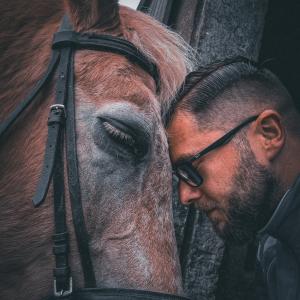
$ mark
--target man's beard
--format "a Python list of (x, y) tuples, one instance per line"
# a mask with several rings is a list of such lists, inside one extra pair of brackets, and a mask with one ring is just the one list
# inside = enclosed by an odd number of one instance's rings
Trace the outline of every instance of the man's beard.
[(284, 190), (280, 183), (270, 171), (258, 163), (248, 143), (243, 140), (243, 149), (240, 150), (240, 165), (236, 175), (235, 175), (231, 193), (228, 198), (228, 211), (226, 213), (228, 220), (221, 232), (217, 229), (221, 237), (232, 243), (238, 244), (242, 244), (253, 239), (259, 230), (265, 226), (272, 215), (279, 201), (284, 194)]

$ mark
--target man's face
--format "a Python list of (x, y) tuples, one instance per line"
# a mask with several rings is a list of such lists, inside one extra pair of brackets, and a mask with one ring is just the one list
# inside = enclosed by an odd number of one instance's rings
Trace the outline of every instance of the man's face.
[[(270, 172), (258, 163), (247, 142), (247, 138), (243, 136), (238, 136), (244, 141), (238, 146), (232, 141), (210, 152), (206, 155), (198, 160), (194, 161), (193, 165), (203, 178), (203, 183), (198, 187), (193, 187), (182, 180), (179, 181), (179, 196), (182, 203), (187, 204), (193, 203), (200, 209), (206, 213), (218, 234), (222, 237), (238, 243), (242, 243), (252, 238), (258, 230), (265, 225), (271, 214), (271, 205), (280, 193), (278, 190), (279, 185)], [(196, 119), (190, 113), (178, 111), (175, 115), (168, 128), (171, 160), (174, 164), (183, 158), (187, 158), (191, 157), (208, 146), (222, 136), (225, 132), (221, 130), (201, 130)]]

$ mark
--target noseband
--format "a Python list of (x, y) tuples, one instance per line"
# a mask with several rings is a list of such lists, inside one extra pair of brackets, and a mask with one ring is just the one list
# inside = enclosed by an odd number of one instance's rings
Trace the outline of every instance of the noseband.
[[(123, 299), (168, 299), (173, 300), (188, 299), (179, 296), (138, 290), (116, 289), (102, 289), (96, 288), (96, 280), (89, 249), (88, 234), (86, 229), (81, 200), (76, 145), (75, 109), (74, 98), (74, 54), (76, 50), (87, 49), (116, 53), (124, 56), (131, 62), (138, 65), (145, 71), (152, 76), (156, 84), (156, 89), (158, 93), (161, 85), (157, 66), (131, 43), (123, 39), (107, 35), (97, 35), (93, 33), (74, 33), (66, 15), (59, 30), (54, 36), (52, 47), (52, 53), (47, 70), (28, 96), (17, 107), (0, 126), (0, 139), (3, 140), (9, 130), (19, 117), (33, 101), (41, 90), (51, 79), (57, 69), (57, 78), (55, 94), (55, 103), (50, 108), (48, 119), (48, 133), (41, 176), (33, 200), (34, 207), (41, 205), (46, 198), (51, 180), (53, 181), (54, 204), (54, 222), (55, 232), (53, 236), (53, 252), (55, 257), (54, 280), (54, 298), (60, 297), (77, 300)], [(66, 138), (66, 155), (69, 191), (72, 211), (72, 217), (82, 268), (85, 288), (74, 290), (68, 259), (69, 249), (69, 242), (66, 221), (64, 184), (64, 129)], [(49, 299), (53, 299), (52, 295)]]

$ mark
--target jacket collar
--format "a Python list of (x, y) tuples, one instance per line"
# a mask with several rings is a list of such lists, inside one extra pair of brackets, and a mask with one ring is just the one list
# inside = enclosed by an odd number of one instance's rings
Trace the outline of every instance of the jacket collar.
[(299, 174), (293, 185), (285, 194), (279, 203), (276, 209), (271, 218), (267, 224), (258, 234), (267, 234), (275, 238), (288, 247), (295, 255), (300, 265), (300, 176)]

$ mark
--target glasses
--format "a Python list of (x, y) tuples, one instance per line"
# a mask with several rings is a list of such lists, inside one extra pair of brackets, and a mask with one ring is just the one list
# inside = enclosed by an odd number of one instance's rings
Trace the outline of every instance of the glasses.
[(235, 134), (245, 126), (250, 123), (254, 121), (258, 118), (258, 115), (247, 118), (241, 123), (239, 125), (228, 132), (223, 136), (207, 147), (189, 159), (185, 159), (174, 166), (174, 172), (180, 180), (181, 179), (191, 186), (195, 187), (199, 187), (203, 182), (203, 177), (199, 173), (192, 163), (205, 155), (211, 151), (226, 144), (233, 138)]

